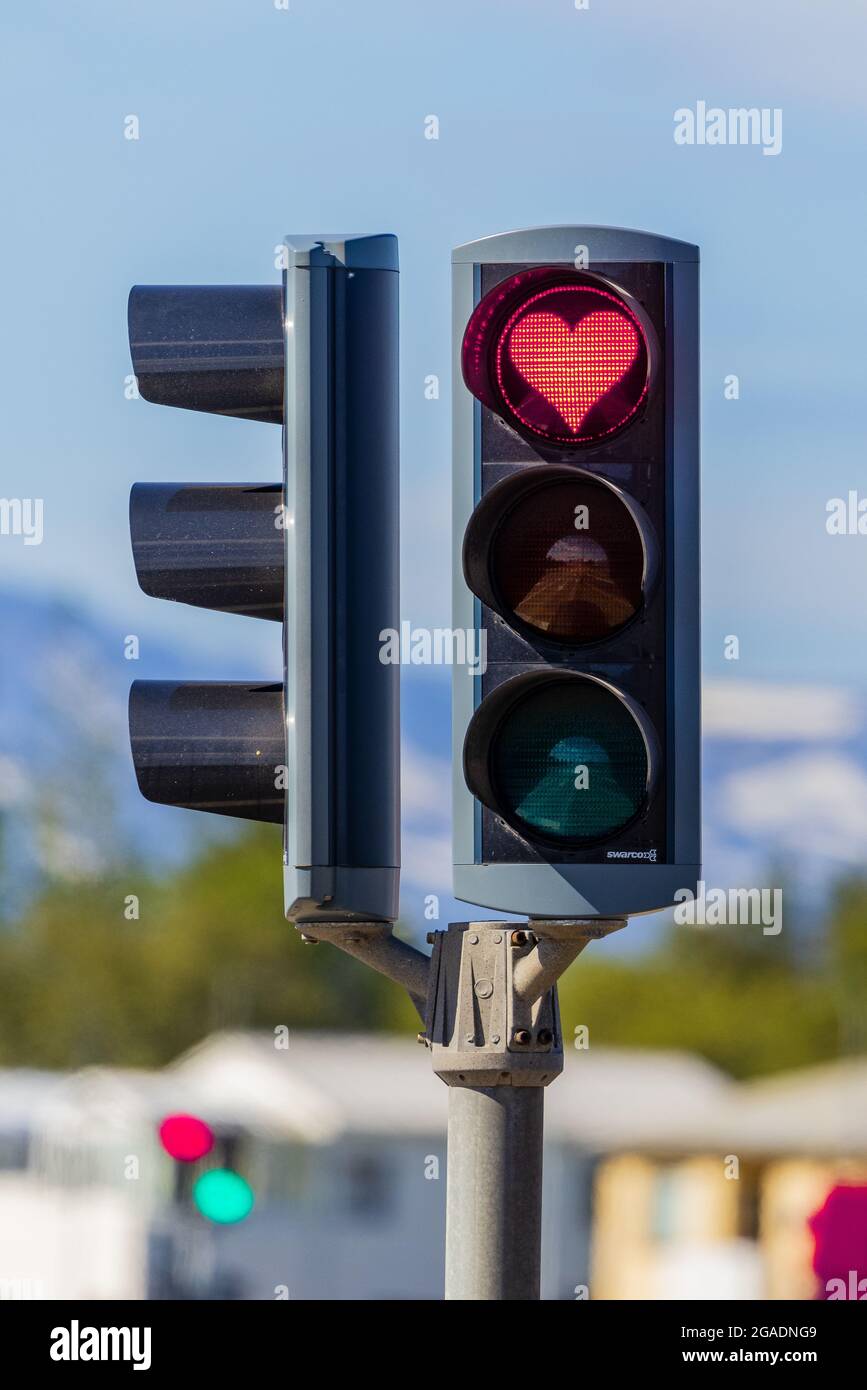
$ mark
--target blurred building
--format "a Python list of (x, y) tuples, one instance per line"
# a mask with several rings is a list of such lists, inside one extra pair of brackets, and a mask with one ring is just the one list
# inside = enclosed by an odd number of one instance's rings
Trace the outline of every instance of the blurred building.
[[(447, 1092), (414, 1042), (382, 1036), (298, 1035), (285, 1040), (278, 1035), (217, 1034), (161, 1072), (92, 1068), (66, 1077), (0, 1072), (0, 1277), (7, 1296), (95, 1298), (438, 1299), (442, 1291)], [(867, 1179), (867, 1062), (845, 1062), (739, 1086), (702, 1060), (683, 1053), (593, 1049), (570, 1052), (563, 1077), (548, 1089), (542, 1296), (550, 1299), (803, 1298), (814, 1294), (810, 1220), (834, 1185)], [(253, 1213), (239, 1225), (219, 1227), (205, 1222), (192, 1205), (190, 1167), (168, 1159), (157, 1141), (158, 1122), (172, 1112), (194, 1113), (209, 1122), (219, 1141), (210, 1162), (225, 1162), (245, 1175), (257, 1195)]]

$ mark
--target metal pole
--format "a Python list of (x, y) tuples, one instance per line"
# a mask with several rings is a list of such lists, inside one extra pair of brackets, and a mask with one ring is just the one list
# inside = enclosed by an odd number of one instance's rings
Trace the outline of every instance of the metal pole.
[(447, 931), (433, 934), (424, 1039), (431, 1049), (434, 1070), (449, 1087), (448, 1164), (445, 1296), (447, 1300), (532, 1301), (540, 1299), (544, 1088), (562, 1072), (564, 1059), (556, 980), (590, 940), (600, 938), (625, 925), (625, 919), (564, 920), (535, 918), (527, 928), (492, 921), (451, 924)]
[(473, 1088), (457, 1085), (449, 1087), (448, 1164), (445, 1295), (447, 1300), (539, 1300), (540, 1293), (543, 1117), (544, 1088), (538, 1085)]
[(526, 928), (503, 922), (456, 923), (428, 938), (434, 949), (430, 958), (393, 936), (390, 922), (299, 922), (305, 941), (328, 941), (404, 986), (425, 1020), (425, 1032), (418, 1037), (431, 1049), (434, 1070), (449, 1087), (446, 1277), (446, 1300), (533, 1301), (540, 1299), (544, 1089), (563, 1069), (563, 1046), (555, 981), (588, 943), (625, 926), (625, 918), (607, 919), (532, 919)]

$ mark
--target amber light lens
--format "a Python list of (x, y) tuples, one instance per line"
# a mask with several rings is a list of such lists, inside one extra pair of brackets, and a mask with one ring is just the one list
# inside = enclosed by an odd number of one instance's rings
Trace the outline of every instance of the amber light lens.
[(505, 407), (525, 429), (555, 444), (576, 445), (596, 443), (621, 430), (635, 416), (648, 391), (649, 353), (646, 336), (638, 317), (624, 299), (602, 287), (578, 282), (549, 285), (525, 298), (507, 319), (497, 339), (495, 353), (496, 380)]
[(538, 487), (531, 484), (506, 513), (495, 534), (490, 553), (490, 578), (504, 614), (513, 613), (524, 626), (547, 639), (577, 646), (607, 638), (626, 625), (643, 606), (646, 565), (645, 545), (639, 527), (627, 505), (614, 489), (588, 478), (561, 478)]

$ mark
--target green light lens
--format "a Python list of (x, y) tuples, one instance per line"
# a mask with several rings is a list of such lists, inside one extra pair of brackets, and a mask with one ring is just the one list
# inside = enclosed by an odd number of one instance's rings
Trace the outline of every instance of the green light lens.
[(646, 796), (649, 757), (641, 729), (627, 706), (609, 690), (589, 681), (563, 680), (545, 685), (516, 704), (501, 723), (491, 751), (491, 776), (502, 811), (533, 835), (566, 846), (606, 839), (624, 827), (639, 811)]
[(204, 1173), (196, 1182), (193, 1189), (193, 1199), (199, 1211), (207, 1219), (218, 1224), (231, 1224), (246, 1219), (253, 1207), (255, 1198), (252, 1189), (242, 1176), (228, 1169), (213, 1169)]

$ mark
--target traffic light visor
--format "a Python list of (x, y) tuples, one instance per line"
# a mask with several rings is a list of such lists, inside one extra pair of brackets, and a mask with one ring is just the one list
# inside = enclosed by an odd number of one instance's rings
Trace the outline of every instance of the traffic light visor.
[(130, 739), (136, 775), (142, 795), (154, 802), (243, 818), (283, 824), (284, 815), (286, 748), (282, 685), (238, 682), (135, 681), (131, 686), (129, 704)]
[(128, 326), (131, 355), (140, 395), (149, 402), (282, 424), (284, 379), (283, 304), (280, 286), (134, 286), (129, 295)]
[(135, 567), (140, 586), (148, 594), (210, 609), (281, 621), (284, 607), (284, 507), (280, 484), (134, 484), (130, 498), (130, 526)]

